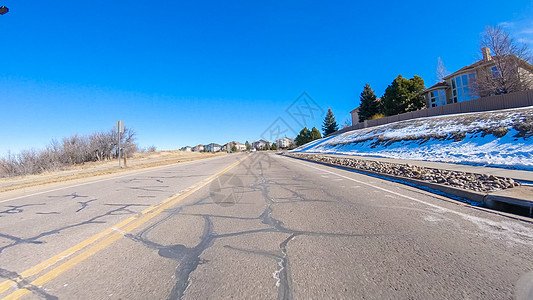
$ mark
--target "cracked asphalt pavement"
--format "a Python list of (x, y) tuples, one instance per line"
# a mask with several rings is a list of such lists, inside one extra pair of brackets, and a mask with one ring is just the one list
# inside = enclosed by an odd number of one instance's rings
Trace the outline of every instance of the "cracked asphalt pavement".
[(0, 279), (0, 297), (31, 299), (322, 299), (531, 299), (533, 295), (533, 224), (531, 219), (511, 216), (469, 205), (411, 187), (345, 170), (263, 152), (231, 155), (171, 166), (11, 199), (0, 199)]

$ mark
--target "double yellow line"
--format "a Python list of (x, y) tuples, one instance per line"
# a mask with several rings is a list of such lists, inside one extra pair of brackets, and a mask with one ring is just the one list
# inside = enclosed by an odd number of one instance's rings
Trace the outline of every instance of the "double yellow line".
[[(204, 187), (218, 177), (234, 168), (247, 158), (247, 156), (232, 164), (221, 171), (189, 187), (182, 192), (166, 199), (161, 202), (146, 209), (134, 216), (130, 217), (119, 223), (60, 253), (21, 273), (19, 278), (12, 280), (6, 280), (0, 284), (0, 294), (13, 287), (27, 278), (38, 274), (46, 269), (71, 256), (90, 245), (98, 241), (99, 242), (57, 267), (34, 280), (30, 285), (40, 287), (106, 247), (119, 239), (123, 236), (156, 216), (165, 210), (171, 207), (200, 189)], [(22, 286), (21, 288), (5, 297), (4, 299), (18, 299), (31, 292)]]

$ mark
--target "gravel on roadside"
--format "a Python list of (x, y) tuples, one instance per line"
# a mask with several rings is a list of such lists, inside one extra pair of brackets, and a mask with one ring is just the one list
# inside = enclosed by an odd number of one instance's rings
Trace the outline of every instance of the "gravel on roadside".
[(422, 167), (408, 164), (400, 164), (384, 162), (363, 160), (349, 157), (345, 158), (333, 157), (325, 155), (316, 154), (286, 153), (287, 156), (336, 165), (342, 167), (347, 167), (357, 169), (363, 171), (371, 171), (391, 175), (402, 177), (411, 178), (428, 182), (466, 189), (481, 192), (488, 192), (512, 188), (521, 184), (510, 178), (499, 177), (491, 175), (446, 170)]

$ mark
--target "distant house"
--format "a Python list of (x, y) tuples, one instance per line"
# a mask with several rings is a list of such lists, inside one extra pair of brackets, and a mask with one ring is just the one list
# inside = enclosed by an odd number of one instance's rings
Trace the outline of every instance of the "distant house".
[(204, 146), (202, 145), (198, 145), (192, 148), (193, 153), (194, 152), (200, 152), (204, 151)]
[(292, 145), (294, 144), (294, 140), (290, 138), (284, 137), (284, 138), (276, 140), (276, 146), (279, 148), (288, 148)]
[(227, 143), (223, 145), (222, 144), (221, 151), (225, 152), (229, 152), (230, 151), (232, 146), (231, 143), (233, 142), (228, 142), (230, 143)]
[(256, 149), (257, 150), (261, 150), (265, 149), (267, 144), (268, 144), (268, 141), (262, 139), (258, 141), (252, 143), (252, 147)]
[(424, 95), (427, 107), (434, 107), (476, 99), (482, 97), (490, 96), (493, 93), (485, 91), (482, 83), (488, 80), (496, 80), (502, 77), (494, 60), (498, 59), (511, 62), (509, 72), (511, 77), (515, 78), (521, 84), (523, 89), (533, 89), (533, 66), (525, 61), (515, 56), (491, 56), (490, 49), (486, 47), (482, 48), (483, 59), (473, 64), (464, 67), (443, 78), (444, 80), (424, 90)]
[(232, 150), (234, 145), (238, 152), (239, 151), (246, 151), (246, 147), (245, 145), (235, 141), (232, 141), (222, 146), (222, 151), (224, 151), (228, 152), (232, 151), (231, 148)]
[[(237, 151), (246, 151), (246, 145), (238, 142), (234, 142), (234, 146), (236, 147)], [(230, 149), (231, 151), (231, 148)]]
[(246, 151), (246, 147), (244, 144), (234, 141), (232, 141), (222, 146), (221, 151), (230, 152), (231, 152), (234, 145), (237, 150), (238, 151)]
[(184, 146), (186, 147), (183, 147), (180, 149), (181, 151), (190, 152), (192, 151), (192, 147), (188, 146)]
[(210, 152), (218, 152), (220, 151), (222, 146), (218, 144), (214, 143), (211, 143), (205, 146), (205, 151)]

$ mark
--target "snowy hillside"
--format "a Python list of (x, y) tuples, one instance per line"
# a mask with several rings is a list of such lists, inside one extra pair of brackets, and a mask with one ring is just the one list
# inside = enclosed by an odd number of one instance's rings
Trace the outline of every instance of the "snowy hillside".
[(384, 125), (352, 131), (315, 141), (297, 148), (292, 152), (323, 153), (329, 153), (420, 160), (482, 165), (529, 170), (533, 170), (533, 107), (476, 113), (441, 116), (402, 121)]

